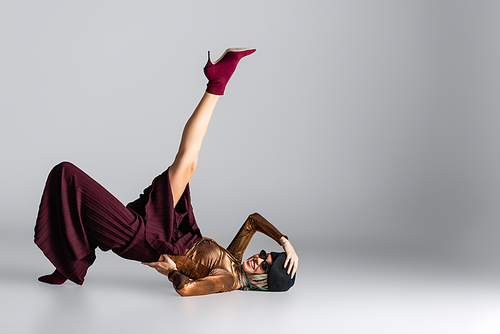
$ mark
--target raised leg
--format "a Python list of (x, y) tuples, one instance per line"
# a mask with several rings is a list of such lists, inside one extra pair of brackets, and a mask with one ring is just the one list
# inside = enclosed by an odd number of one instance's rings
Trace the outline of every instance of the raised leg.
[(169, 169), (169, 175), (172, 193), (174, 201), (174, 206), (176, 205), (184, 191), (190, 179), (196, 168), (200, 149), (205, 135), (214, 109), (220, 96), (205, 92), (201, 100), (186, 124), (184, 128), (178, 152), (173, 163)]
[(205, 75), (209, 81), (207, 85), (207, 89), (201, 100), (185, 126), (182, 137), (179, 149), (173, 164), (169, 167), (169, 175), (174, 204), (175, 208), (197, 166), (199, 152), (211, 118), (214, 109), (220, 95), (224, 94), (227, 83), (233, 74), (239, 62), (242, 58), (255, 52), (255, 49), (235, 48), (226, 50), (222, 57), (214, 63), (210, 59), (210, 53), (208, 54), (209, 58), (204, 70)]

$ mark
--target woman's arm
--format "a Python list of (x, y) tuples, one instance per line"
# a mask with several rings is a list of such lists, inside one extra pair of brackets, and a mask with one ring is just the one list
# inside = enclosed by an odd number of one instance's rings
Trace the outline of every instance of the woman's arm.
[(236, 259), (237, 261), (241, 262), (245, 250), (254, 234), (258, 231), (268, 236), (274, 240), (281, 245), (280, 240), (283, 237), (287, 239), (288, 237), (284, 235), (273, 225), (258, 213), (252, 213), (247, 219), (231, 242), (227, 249)]
[(221, 269), (213, 269), (208, 276), (194, 280), (193, 280), (176, 270), (171, 271), (168, 275), (169, 280), (172, 282), (175, 289), (181, 296), (188, 296), (203, 295), (221, 292), (225, 292), (234, 290), (235, 283), (234, 278), (227, 270)]
[[(157, 270), (161, 274), (168, 276), (169, 280), (172, 282), (175, 289), (181, 296), (189, 296), (210, 294), (220, 292), (225, 292), (234, 290), (234, 278), (227, 270), (221, 269), (214, 269), (207, 273), (206, 277), (202, 277), (194, 280), (183, 274), (178, 270), (175, 262), (171, 259), (169, 255), (163, 254), (157, 262), (143, 263)], [(186, 263), (182, 266), (185, 270)]]
[(288, 267), (288, 273), (292, 272), (292, 278), (293, 278), (298, 268), (298, 261), (299, 259), (294, 249), (287, 236), (282, 234), (278, 229), (258, 213), (251, 214), (240, 229), (227, 249), (240, 263), (242, 260), (243, 254), (250, 241), (254, 234), (258, 231), (265, 234), (273, 239), (282, 246), (287, 256), (284, 267)]

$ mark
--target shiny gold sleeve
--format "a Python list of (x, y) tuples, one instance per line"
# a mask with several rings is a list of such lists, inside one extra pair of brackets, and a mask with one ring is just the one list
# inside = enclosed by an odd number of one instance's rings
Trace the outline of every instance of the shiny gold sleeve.
[(193, 279), (204, 277), (209, 275), (210, 269), (202, 264), (189, 258), (185, 256), (169, 256), (176, 264), (177, 269), (180, 273)]
[(234, 290), (233, 286), (235, 286), (234, 278), (227, 270), (221, 269), (213, 269), (208, 276), (194, 280), (191, 280), (186, 276), (176, 270), (169, 273), (168, 278), (172, 282), (175, 289), (181, 296), (188, 296), (203, 295), (221, 292), (225, 292)]
[(235, 258), (240, 263), (241, 263), (244, 252), (255, 232), (258, 231), (270, 237), (279, 243), (280, 238), (283, 236), (288, 239), (288, 237), (284, 235), (273, 225), (258, 213), (254, 213), (249, 216), (236, 235), (230, 244), (227, 249)]

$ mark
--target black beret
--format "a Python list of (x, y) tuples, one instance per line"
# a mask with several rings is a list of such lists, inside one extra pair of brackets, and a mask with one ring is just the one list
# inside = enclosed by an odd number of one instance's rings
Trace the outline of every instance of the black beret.
[(273, 262), (268, 272), (268, 276), (267, 280), (269, 291), (287, 291), (294, 285), (296, 274), (292, 280), (291, 273), (287, 275), (287, 268), (283, 268), (286, 258), (286, 253), (284, 252), (279, 253), (271, 252)]

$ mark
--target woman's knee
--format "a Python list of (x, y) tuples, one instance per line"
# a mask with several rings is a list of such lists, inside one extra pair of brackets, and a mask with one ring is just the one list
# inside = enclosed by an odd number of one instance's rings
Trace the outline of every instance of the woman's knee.
[(63, 161), (53, 167), (50, 173), (50, 175), (55, 175), (70, 174), (74, 174), (76, 170), (80, 170), (75, 165), (70, 162), (66, 161)]

